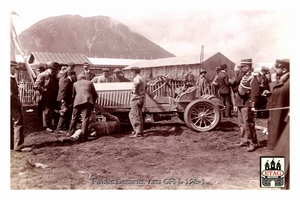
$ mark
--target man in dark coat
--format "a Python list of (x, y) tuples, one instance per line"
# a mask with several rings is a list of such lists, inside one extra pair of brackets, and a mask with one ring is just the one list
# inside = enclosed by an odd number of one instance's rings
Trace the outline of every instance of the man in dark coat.
[(82, 111), (83, 111), (82, 116), (82, 139), (83, 141), (87, 139), (88, 135), (89, 119), (91, 115), (93, 108), (94, 104), (96, 101), (98, 96), (94, 86), (92, 82), (87, 80), (85, 80), (85, 76), (84, 75), (80, 75), (79, 77), (78, 75), (78, 81), (73, 84), (73, 109), (71, 121), (70, 126), (69, 134), (71, 137), (74, 133), (77, 125), (78, 119)]
[(279, 78), (278, 82), (273, 82), (275, 83), (270, 84), (271, 94), (269, 98), (268, 105), (269, 112), (268, 127), (268, 143), (267, 145), (268, 149), (274, 149), (287, 123), (285, 119), (288, 115), (289, 111), (290, 91), (289, 72), (289, 59), (285, 59), (283, 60), (276, 60), (275, 69), (276, 73)]
[(20, 100), (19, 95), (18, 85), (16, 80), (15, 73), (17, 66), (17, 62), (13, 61), (11, 61), (11, 76), (10, 80), (11, 90), (10, 94), (11, 102), (11, 130), (11, 142), (10, 149), (13, 150), (18, 151), (22, 151), (24, 142), (23, 123), (23, 109), (22, 104)]
[(71, 117), (72, 111), (73, 100), (72, 96), (73, 92), (73, 84), (76, 80), (76, 72), (71, 70), (67, 74), (68, 76), (64, 79), (59, 88), (58, 94), (57, 101), (60, 102), (60, 109), (59, 114), (60, 112), (60, 117), (58, 123), (57, 129), (58, 133), (66, 133), (62, 130), (65, 129), (65, 130), (69, 129), (69, 121)]
[(43, 115), (43, 127), (47, 129), (45, 130), (48, 132), (53, 132), (53, 126), (52, 121), (53, 113), (55, 108), (57, 95), (58, 91), (58, 84), (57, 73), (59, 69), (59, 64), (56, 62), (52, 62), (47, 70), (37, 75), (37, 78), (34, 84), (34, 89), (38, 90), (42, 95), (43, 103), (42, 101)]
[(229, 81), (229, 79), (227, 73), (227, 66), (228, 65), (224, 64), (220, 66), (221, 70), (218, 75), (217, 82), (218, 80), (219, 90), (219, 94), (223, 102), (226, 107), (225, 109), (225, 113), (223, 113), (223, 116), (226, 117), (231, 117), (231, 85)]

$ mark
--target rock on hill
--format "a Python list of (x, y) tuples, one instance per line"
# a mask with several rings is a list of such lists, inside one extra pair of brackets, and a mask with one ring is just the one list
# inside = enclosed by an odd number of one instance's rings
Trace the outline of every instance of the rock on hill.
[(36, 23), (21, 33), (19, 37), (23, 48), (30, 52), (34, 51), (60, 53), (81, 53), (86, 55), (89, 57), (126, 58), (151, 59), (159, 58), (174, 57), (173, 53), (170, 53), (138, 33), (132, 32), (128, 27), (121, 23), (106, 16), (84, 17), (77, 15), (64, 15), (62, 16), (50, 17)]

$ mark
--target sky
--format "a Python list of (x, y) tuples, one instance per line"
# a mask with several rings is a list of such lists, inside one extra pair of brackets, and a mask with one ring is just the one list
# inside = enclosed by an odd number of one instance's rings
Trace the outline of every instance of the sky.
[(181, 56), (193, 54), (201, 54), (201, 46), (204, 45), (204, 53), (220, 52), (238, 65), (241, 59), (252, 58), (254, 65), (257, 65), (262, 62), (275, 62), (276, 59), (286, 58), (290, 58), (290, 37), (291, 17), (289, 1), (266, 1), (265, 6), (262, 0), (249, 3), (246, 1), (217, 1), (213, 0), (209, 1), (194, 1), (190, 0), (182, 1), (160, 1), (156, 0), (148, 1), (135, 1), (131, 0), (123, 1), (119, 0), (101, 1), (94, 1), (90, 0), (80, 1), (58, 1), (12, 0), (8, 7), (10, 10), (14, 10), (19, 16), (14, 16), (13, 21), (18, 34), (31, 26), (35, 23), (48, 17), (63, 15), (79, 15), (83, 17), (97, 16), (99, 15), (108, 16), (128, 26), (131, 30), (139, 33), (163, 48), (177, 56)]

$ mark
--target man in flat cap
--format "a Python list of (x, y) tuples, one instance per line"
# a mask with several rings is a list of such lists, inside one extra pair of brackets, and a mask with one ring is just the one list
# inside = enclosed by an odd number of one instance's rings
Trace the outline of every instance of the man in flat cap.
[(253, 72), (252, 63), (252, 59), (242, 59), (241, 62), (241, 74), (246, 74), (241, 78), (235, 97), (235, 101), (234, 110), (238, 112), (238, 121), (240, 129), (241, 134), (240, 135), (240, 142), (237, 146), (243, 147), (247, 147), (247, 151), (252, 152), (257, 148), (258, 144), (256, 132), (255, 127), (254, 117), (254, 113), (251, 109), (251, 83), (253, 79), (252, 70)]
[(142, 137), (143, 135), (144, 128), (142, 110), (145, 100), (146, 87), (146, 83), (145, 78), (140, 75), (140, 69), (137, 67), (132, 67), (131, 69), (133, 80), (133, 84), (131, 97), (131, 101), (130, 103), (131, 109), (129, 113), (129, 117), (133, 130), (133, 134), (129, 137)]
[(43, 102), (42, 100), (43, 115), (42, 118), (43, 122), (43, 126), (47, 132), (53, 132), (53, 122), (52, 124), (53, 117), (53, 113), (56, 105), (56, 101), (58, 90), (58, 83), (57, 74), (59, 69), (59, 65), (57, 62), (54, 62), (50, 63), (49, 68), (43, 72), (37, 75), (37, 78), (34, 84), (34, 88), (39, 91), (42, 95)]
[(112, 76), (113, 83), (114, 82), (130, 82), (126, 77), (125, 79), (124, 75), (120, 69), (116, 69), (113, 71), (114, 73)]
[(79, 74), (77, 78), (82, 75), (86, 76), (85, 77), (85, 80), (91, 81), (96, 75), (92, 72), (90, 71), (90, 67), (89, 63), (85, 62), (84, 64), (83, 62), (83, 67), (84, 71), (83, 72)]
[(92, 81), (94, 83), (100, 83), (113, 82), (113, 80), (111, 76), (110, 77), (110, 72), (108, 68), (103, 68), (102, 70), (102, 74), (93, 78)]
[(15, 74), (17, 67), (17, 62), (13, 61), (11, 61), (11, 79), (10, 77), (11, 91), (10, 95), (11, 101), (11, 142), (10, 149), (12, 150), (19, 151), (32, 150), (29, 148), (24, 148), (24, 143), (23, 122), (23, 109), (22, 104), (20, 100), (18, 86), (16, 79)]

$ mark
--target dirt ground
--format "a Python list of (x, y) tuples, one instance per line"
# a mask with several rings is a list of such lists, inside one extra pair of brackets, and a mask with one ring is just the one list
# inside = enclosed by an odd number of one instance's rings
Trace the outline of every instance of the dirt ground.
[[(268, 156), (273, 154), (266, 147), (267, 136), (260, 131), (256, 132), (261, 145), (255, 152), (248, 152), (242, 147), (237, 147), (233, 145), (239, 143), (239, 130), (236, 116), (232, 118), (222, 118), (221, 122), (214, 131), (200, 133), (189, 130), (179, 119), (175, 118), (170, 121), (146, 124), (145, 138), (129, 138), (131, 127), (127, 124), (122, 124), (122, 131), (113, 135), (103, 136), (97, 139), (84, 142), (72, 142), (55, 133), (50, 134), (43, 131), (41, 121), (37, 117), (36, 107), (24, 107), (25, 129), (25, 145), (33, 147), (33, 152), (17, 152), (11, 151), (11, 175), (11, 190), (49, 189), (58, 190), (129, 190), (133, 189), (142, 190), (237, 190), (244, 189), (267, 190), (260, 187), (260, 156)], [(266, 120), (258, 120), (259, 125), (266, 126)], [(33, 112), (25, 112), (29, 109), (33, 109)]]

